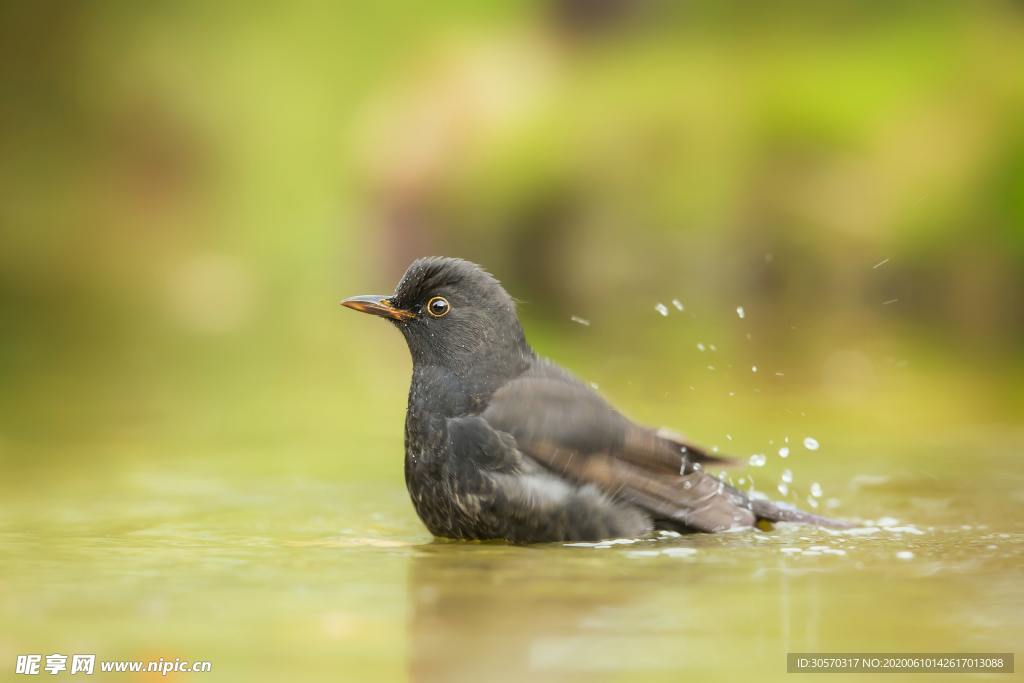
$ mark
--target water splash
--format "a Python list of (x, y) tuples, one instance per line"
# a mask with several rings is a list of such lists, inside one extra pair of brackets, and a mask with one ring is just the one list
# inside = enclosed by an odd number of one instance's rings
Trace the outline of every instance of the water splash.
[(576, 547), (600, 549), (611, 547), (615, 545), (630, 545), (640, 542), (640, 539), (622, 538), (614, 539), (595, 542), (582, 542), (566, 543), (562, 545), (565, 547)]
[(803, 444), (804, 448), (810, 451), (814, 451), (818, 450), (819, 446), (819, 442), (815, 438), (811, 437), (804, 437)]

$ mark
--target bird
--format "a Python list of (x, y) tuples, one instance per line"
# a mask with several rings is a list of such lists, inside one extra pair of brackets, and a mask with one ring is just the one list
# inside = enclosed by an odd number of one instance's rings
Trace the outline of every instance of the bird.
[(402, 332), (412, 358), (412, 373), (405, 422), (405, 482), (415, 511), (430, 533), (439, 538), (482, 541), (499, 540), (514, 544), (584, 542), (643, 537), (659, 530), (712, 533), (747, 528), (770, 529), (774, 522), (793, 522), (836, 527), (847, 525), (741, 491), (705, 470), (707, 466), (730, 462), (667, 430), (647, 427), (630, 420), (589, 385), (532, 350), (518, 317), (515, 302), (497, 279), (479, 265), (459, 258), (434, 256), (415, 259), (391, 294), (354, 296), (341, 301), (342, 306), (388, 320)]

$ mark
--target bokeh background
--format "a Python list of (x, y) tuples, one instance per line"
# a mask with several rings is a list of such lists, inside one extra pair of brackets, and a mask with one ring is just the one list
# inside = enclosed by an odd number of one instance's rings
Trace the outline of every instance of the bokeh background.
[[(1024, 9), (1018, 2), (734, 3), (597, 0), (430, 3), (397, 0), (379, 3), (236, 3), (4, 2), (0, 16), (0, 447), (6, 528), (23, 535), (13, 576), (38, 575), (32, 552), (68, 530), (93, 538), (163, 524), (246, 526), (270, 514), (285, 537), (297, 516), (319, 520), (300, 533), (322, 538), (387, 510), (409, 537), (427, 541), (403, 495), (401, 430), (410, 365), (403, 341), (389, 325), (337, 308), (344, 295), (388, 292), (414, 256), (443, 253), (477, 260), (498, 276), (516, 298), (533, 346), (579, 373), (637, 419), (680, 428), (697, 440), (745, 458), (812, 435), (822, 444), (789, 498), (804, 505), (809, 477), (856, 473), (860, 458), (875, 458), (875, 472), (1020, 472), (1024, 397)], [(84, 629), (121, 588), (111, 584), (68, 614), (7, 597), (5, 623), (32, 625), (39, 648), (64, 647), (52, 623), (75, 615)], [(111, 621), (107, 634), (133, 652), (203, 629), (133, 601), (124, 608), (174, 625), (137, 643)], [(99, 573), (111, 561), (69, 551), (50, 566), (54, 583), (76, 591), (68, 557)], [(380, 624), (379, 639), (343, 646), (368, 678), (380, 671), (359, 658), (389, 651), (394, 636)], [(1012, 500), (978, 497), (951, 505), (1019, 517), (1020, 495)], [(332, 485), (359, 488), (359, 512), (311, 509), (334, 496)], [(355, 628), (344, 616), (324, 617), (323, 629), (344, 641)], [(836, 496), (834, 512), (870, 516), (867, 503)], [(5, 658), (25, 641), (9, 636), (0, 646)]]

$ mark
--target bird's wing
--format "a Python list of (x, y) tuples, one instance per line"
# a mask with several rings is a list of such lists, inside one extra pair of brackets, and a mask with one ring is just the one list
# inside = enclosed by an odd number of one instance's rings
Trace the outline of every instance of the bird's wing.
[[(735, 463), (734, 459), (710, 453), (705, 449), (689, 441), (680, 434), (665, 428), (655, 429), (636, 424), (621, 414), (593, 389), (559, 366), (547, 360), (539, 359), (519, 380), (551, 381), (551, 399), (557, 402), (567, 398), (589, 404), (593, 414), (602, 416), (600, 429), (605, 436), (614, 440), (623, 440), (633, 451), (656, 453), (665, 461), (666, 467), (677, 473), (687, 473), (693, 470), (693, 464), (711, 464), (727, 466)], [(681, 455), (685, 463), (678, 462)]]
[(451, 457), (445, 458), (440, 478), (448, 488), (445, 508), (441, 514), (453, 519), (471, 519), (466, 532), (473, 538), (504, 538), (513, 542), (591, 540), (642, 535), (651, 529), (650, 518), (638, 510), (611, 499), (592, 487), (581, 487), (555, 473), (521, 452), (511, 434), (496, 429), (480, 416), (446, 417), (447, 434)]
[(631, 422), (591, 389), (567, 375), (562, 375), (549, 369), (526, 375), (505, 385), (495, 393), (482, 417), (497, 430), (511, 434), (521, 451), (556, 473), (579, 482), (592, 484), (611, 496), (627, 500), (649, 511), (654, 517), (697, 530), (718, 531), (737, 526), (751, 526), (755, 520), (751, 502), (744, 495), (694, 466), (700, 460), (690, 450), (650, 429)]

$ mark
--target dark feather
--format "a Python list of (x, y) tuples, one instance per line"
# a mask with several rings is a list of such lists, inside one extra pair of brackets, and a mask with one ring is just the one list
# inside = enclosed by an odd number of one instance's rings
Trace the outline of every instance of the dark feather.
[(768, 501), (754, 500), (702, 470), (701, 464), (722, 460), (684, 442), (679, 436), (637, 425), (617, 411), (596, 392), (561, 369), (541, 360), (520, 378), (507, 383), (494, 394), (482, 416), (493, 428), (511, 435), (521, 451), (555, 473), (594, 486), (609, 495), (643, 508), (659, 523), (703, 531), (720, 531), (734, 527), (751, 527), (758, 517), (773, 521), (809, 521), (826, 524), (827, 520), (784, 508)]

